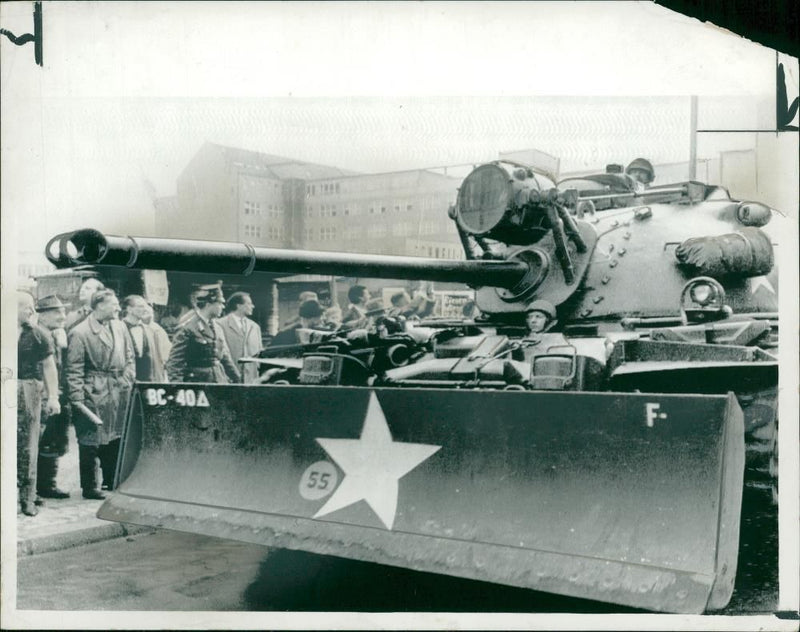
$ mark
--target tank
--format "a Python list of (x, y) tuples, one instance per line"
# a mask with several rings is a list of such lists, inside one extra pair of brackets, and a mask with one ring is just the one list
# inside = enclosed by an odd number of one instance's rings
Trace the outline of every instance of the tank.
[(730, 599), (736, 575), (743, 486), (773, 498), (775, 491), (777, 384), (777, 275), (773, 239), (766, 231), (774, 210), (758, 202), (733, 200), (725, 189), (694, 181), (644, 188), (623, 174), (599, 174), (557, 182), (525, 165), (501, 161), (479, 166), (465, 178), (449, 214), (464, 248), (464, 260), (452, 260), (271, 249), (244, 244), (108, 236), (88, 228), (52, 238), (46, 254), (58, 268), (87, 265), (251, 275), (313, 273), (377, 278), (460, 282), (474, 289), (479, 316), (461, 320), (378, 316), (367, 329), (303, 330), (297, 344), (266, 348), (259, 357), (242, 360), (259, 365), (259, 384), (136, 384), (118, 471), (118, 491), (99, 511), (102, 518), (158, 526), (494, 582), (666, 612), (700, 612), (723, 608)]

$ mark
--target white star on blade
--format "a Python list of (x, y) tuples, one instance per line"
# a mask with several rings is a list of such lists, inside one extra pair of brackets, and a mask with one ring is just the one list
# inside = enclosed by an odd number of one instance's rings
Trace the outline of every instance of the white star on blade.
[(774, 294), (776, 293), (774, 288), (766, 276), (761, 276), (752, 278), (750, 284), (750, 288), (751, 294), (755, 294), (759, 287), (764, 287), (770, 292)]
[(345, 473), (343, 481), (328, 501), (313, 517), (318, 518), (353, 504), (363, 499), (373, 510), (388, 529), (392, 528), (396, 513), (398, 495), (399, 479), (415, 468), (442, 447), (436, 445), (393, 442), (384, 412), (374, 392), (370, 396), (364, 425), (359, 439), (342, 439), (320, 438), (315, 439)]

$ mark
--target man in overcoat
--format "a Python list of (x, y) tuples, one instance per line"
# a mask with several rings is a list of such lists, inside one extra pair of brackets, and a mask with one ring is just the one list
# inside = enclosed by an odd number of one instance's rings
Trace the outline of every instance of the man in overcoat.
[[(222, 330), (233, 360), (236, 364), (243, 357), (256, 357), (262, 349), (262, 333), (258, 324), (250, 318), (254, 309), (254, 304), (249, 294), (242, 292), (236, 292), (228, 299), (227, 306), (229, 313), (217, 321)], [(244, 363), (240, 365), (244, 383), (254, 383), (258, 377), (258, 366), (254, 363)]]
[(166, 368), (167, 376), (170, 382), (199, 382), (218, 383), (241, 382), (241, 376), (231, 357), (223, 332), (216, 320), (221, 314), (225, 303), (220, 285), (207, 285), (199, 288), (195, 293), (196, 308), (188, 315), (183, 318), (175, 335)]
[(135, 367), (132, 343), (127, 328), (117, 317), (120, 307), (117, 297), (112, 290), (99, 290), (91, 299), (91, 314), (69, 332), (67, 360), (65, 367), (65, 380), (79, 446), (80, 479), (83, 497), (89, 499), (101, 499), (105, 497), (98, 484), (96, 461), (100, 461), (104, 488), (113, 489), (119, 444), (124, 426), (127, 402), (135, 377)]

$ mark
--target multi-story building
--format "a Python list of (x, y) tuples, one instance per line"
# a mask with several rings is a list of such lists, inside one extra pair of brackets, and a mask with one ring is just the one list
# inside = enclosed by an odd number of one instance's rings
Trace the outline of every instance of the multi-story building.
[(442, 248), (441, 244), (458, 245), (458, 238), (446, 211), (455, 200), (459, 179), (427, 170), (418, 170), (372, 174), (360, 174), (335, 167), (304, 162), (282, 157), (206, 143), (178, 176), (176, 196), (156, 201), (156, 230), (160, 236), (249, 242), (258, 246), (395, 254), (420, 254), (420, 242), (431, 242), (444, 258), (456, 250)]
[(302, 247), (317, 250), (338, 250), (354, 252), (412, 255), (419, 254), (415, 245), (420, 240), (447, 243), (457, 247), (459, 241), (451, 220), (447, 216), (448, 205), (454, 204), (460, 180), (426, 170), (356, 175), (307, 181), (303, 224)]

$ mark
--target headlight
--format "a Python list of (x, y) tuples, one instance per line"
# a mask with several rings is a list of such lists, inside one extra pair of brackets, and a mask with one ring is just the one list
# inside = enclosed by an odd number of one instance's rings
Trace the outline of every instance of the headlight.
[(716, 290), (710, 283), (700, 282), (691, 287), (690, 294), (693, 301), (702, 306), (705, 306), (713, 302), (716, 296)]

